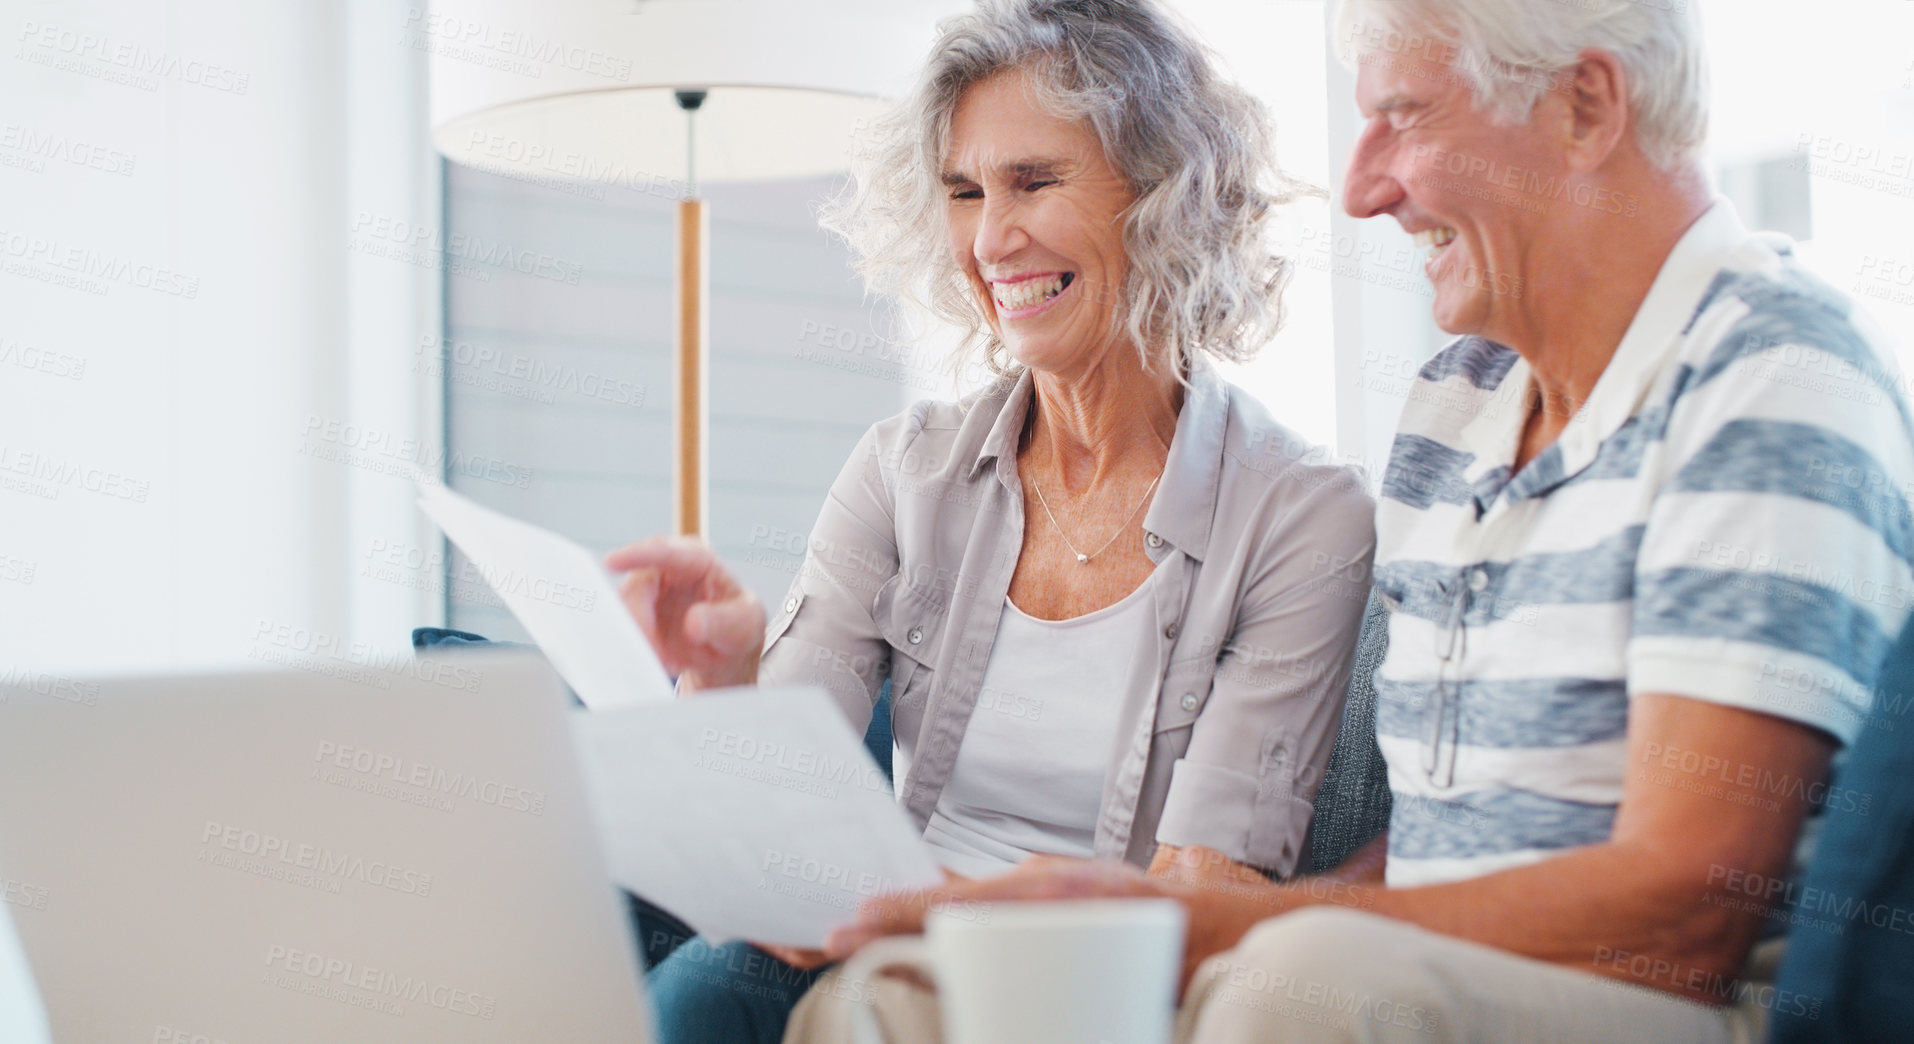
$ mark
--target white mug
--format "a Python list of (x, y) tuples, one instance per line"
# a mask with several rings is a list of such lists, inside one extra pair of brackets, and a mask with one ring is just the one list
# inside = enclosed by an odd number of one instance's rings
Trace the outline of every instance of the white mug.
[[(934, 908), (927, 916), (924, 936), (885, 938), (866, 946), (839, 970), (846, 982), (870, 982), (885, 968), (909, 967), (937, 984), (946, 1044), (1168, 1044), (1185, 937), (1186, 914), (1180, 904), (1167, 899), (991, 902)], [(852, 1013), (855, 1044), (885, 1044), (872, 1006), (858, 1003)]]

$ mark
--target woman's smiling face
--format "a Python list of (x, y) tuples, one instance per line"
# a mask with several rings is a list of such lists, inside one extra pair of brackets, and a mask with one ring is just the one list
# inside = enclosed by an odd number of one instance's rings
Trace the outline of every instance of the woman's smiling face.
[(1123, 241), (1123, 214), (1136, 197), (1110, 163), (1088, 122), (1064, 120), (1043, 110), (1031, 95), (1024, 74), (1015, 70), (995, 74), (967, 88), (954, 111), (942, 175), (947, 191), (947, 228), (953, 259), (968, 280), (984, 318), (1015, 361), (1044, 372), (1074, 371), (1092, 366), (1126, 336), (1112, 318), (1129, 267)]

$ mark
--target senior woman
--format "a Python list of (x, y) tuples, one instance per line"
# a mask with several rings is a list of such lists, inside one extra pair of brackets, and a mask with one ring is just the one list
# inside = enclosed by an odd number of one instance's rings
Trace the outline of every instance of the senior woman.
[[(1265, 228), (1286, 187), (1272, 163), (1260, 105), (1213, 72), (1203, 49), (1153, 2), (1134, 0), (1003, 0), (945, 23), (915, 96), (880, 129), (883, 139), (826, 221), (848, 238), (876, 290), (918, 296), (963, 328), (1000, 378), (959, 402), (922, 402), (866, 433), (826, 496), (802, 571), (770, 618), (704, 546), (672, 538), (642, 542), (611, 555), (631, 610), (684, 691), (761, 682), (824, 686), (861, 730), (887, 677), (893, 685), (897, 793), (937, 860), (958, 875), (994, 874), (1035, 853), (1114, 859), (1169, 874), (1178, 847), (1205, 846), (1241, 864), (1241, 872), (1292, 873), (1301, 854), (1364, 607), (1373, 542), (1372, 505), (1355, 473), (1329, 465), (1218, 374), (1208, 358), (1245, 359), (1276, 329), (1285, 265), (1265, 247)], [(746, 1004), (706, 976), (657, 989), (665, 1038), (715, 1032), (721, 1011)], [(819, 955), (777, 950), (792, 965), (816, 964)]]

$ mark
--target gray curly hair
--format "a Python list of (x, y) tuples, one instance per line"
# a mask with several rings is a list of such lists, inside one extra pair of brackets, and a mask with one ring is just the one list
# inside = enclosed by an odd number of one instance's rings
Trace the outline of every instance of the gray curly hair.
[(1024, 71), (1040, 106), (1061, 118), (1089, 120), (1111, 164), (1137, 197), (1122, 219), (1129, 274), (1111, 313), (1112, 328), (1125, 327), (1149, 368), (1167, 350), (1180, 376), (1195, 349), (1240, 362), (1274, 336), (1283, 321), (1281, 294), (1291, 268), (1265, 241), (1275, 210), (1303, 189), (1275, 166), (1267, 114), (1259, 101), (1212, 70), (1208, 50), (1153, 0), (980, 0), (978, 11), (943, 21), (925, 72), (911, 96), (877, 124), (855, 161), (853, 183), (821, 211), (823, 225), (849, 242), (870, 290), (921, 305), (965, 332), (963, 347), (951, 362), (955, 372), (980, 354), (991, 373), (1008, 371), (1008, 354), (980, 313), (962, 270), (935, 229), (944, 227), (947, 189), (940, 180), (954, 112), (965, 89), (1003, 70)]

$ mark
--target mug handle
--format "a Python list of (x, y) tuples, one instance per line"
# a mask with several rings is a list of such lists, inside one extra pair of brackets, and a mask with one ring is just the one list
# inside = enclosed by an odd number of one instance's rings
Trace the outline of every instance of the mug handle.
[(891, 967), (910, 967), (929, 979), (934, 979), (927, 942), (922, 936), (901, 936), (880, 939), (868, 944), (841, 967), (838, 973), (841, 979), (870, 984), (864, 1003), (852, 1004), (851, 1028), (854, 1044), (886, 1044), (869, 995), (874, 992), (877, 973)]

